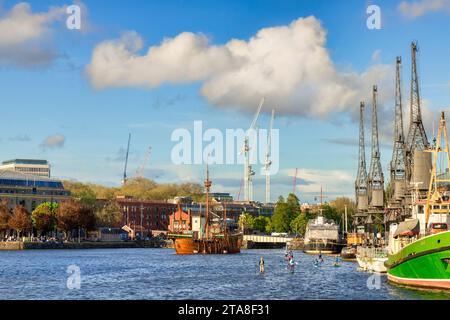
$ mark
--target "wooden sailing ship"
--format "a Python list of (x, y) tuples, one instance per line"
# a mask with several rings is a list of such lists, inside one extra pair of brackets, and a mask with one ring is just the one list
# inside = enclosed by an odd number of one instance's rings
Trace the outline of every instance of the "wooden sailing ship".
[[(222, 224), (210, 226), (210, 213), (209, 194), (212, 183), (209, 179), (209, 170), (207, 165), (206, 179), (204, 183), (206, 194), (205, 216), (203, 218), (200, 210), (199, 217), (194, 218), (189, 214), (189, 223), (183, 225), (180, 223), (178, 228), (169, 233), (168, 237), (174, 241), (174, 247), (177, 254), (227, 254), (240, 253), (243, 237), (242, 233), (234, 233), (230, 231), (227, 225), (226, 203), (224, 203), (224, 207), (222, 220)], [(179, 213), (181, 209), (179, 205)], [(177, 217), (174, 214), (174, 219)]]

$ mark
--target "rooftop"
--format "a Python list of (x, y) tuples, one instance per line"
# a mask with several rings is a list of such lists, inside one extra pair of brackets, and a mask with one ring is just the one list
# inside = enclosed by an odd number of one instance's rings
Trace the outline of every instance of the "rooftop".
[(48, 165), (48, 161), (47, 160), (33, 159), (13, 159), (11, 160), (7, 160), (2, 162), (3, 165), (14, 164), (21, 164), (38, 165)]

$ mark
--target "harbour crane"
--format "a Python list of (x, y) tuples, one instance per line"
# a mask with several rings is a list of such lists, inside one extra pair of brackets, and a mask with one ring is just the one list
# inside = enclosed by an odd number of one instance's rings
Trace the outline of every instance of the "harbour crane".
[(256, 123), (259, 117), (261, 110), (263, 104), (264, 104), (265, 99), (264, 96), (261, 100), (252, 122), (250, 127), (245, 136), (243, 149), (245, 162), (244, 167), (244, 201), (253, 201), (253, 190), (252, 181), (255, 174), (250, 163), (250, 151), (251, 147), (249, 144), (249, 134), (255, 130)]
[(266, 203), (270, 203), (270, 167), (272, 163), (271, 158), (271, 137), (273, 126), (274, 116), (275, 112), (272, 108), (272, 113), (269, 128), (267, 139), (267, 146), (265, 162), (264, 166), (266, 179), (266, 188), (265, 201)]
[(144, 158), (143, 162), (140, 167), (136, 170), (135, 175), (135, 177), (141, 178), (144, 176), (145, 168), (146, 164), (149, 162), (151, 154), (152, 148), (150, 145), (144, 157)]
[(123, 177), (123, 181), (122, 181), (124, 185), (125, 185), (128, 179), (127, 174), (127, 169), (129, 153), (130, 143), (131, 137), (131, 133), (129, 133), (127, 148), (125, 160), (125, 163)]

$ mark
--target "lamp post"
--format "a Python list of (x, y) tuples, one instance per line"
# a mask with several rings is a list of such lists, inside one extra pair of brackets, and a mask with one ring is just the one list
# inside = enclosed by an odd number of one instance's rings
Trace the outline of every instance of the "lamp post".
[(141, 205), (141, 224), (140, 222), (141, 228), (140, 227), (141, 231), (141, 239), (142, 241), (144, 237), (143, 236), (143, 211), (144, 207), (142, 202)]

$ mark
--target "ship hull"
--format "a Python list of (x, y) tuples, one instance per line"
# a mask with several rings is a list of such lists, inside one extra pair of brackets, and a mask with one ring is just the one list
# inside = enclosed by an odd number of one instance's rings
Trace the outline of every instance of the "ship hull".
[(242, 245), (242, 235), (229, 235), (231, 236), (217, 238), (207, 239), (195, 239), (192, 237), (173, 237), (174, 247), (177, 254), (185, 255), (186, 254), (232, 254), (239, 253)]
[(350, 247), (344, 247), (341, 251), (340, 255), (342, 259), (347, 260), (356, 260), (356, 248)]
[(388, 268), (388, 281), (402, 285), (426, 288), (441, 289), (450, 289), (450, 231), (447, 231), (422, 238), (408, 245), (397, 253), (389, 256), (385, 266)]
[(318, 253), (327, 254), (338, 254), (342, 251), (343, 245), (338, 243), (330, 242), (324, 242), (320, 241), (318, 242), (311, 242), (305, 243), (303, 252), (309, 254), (320, 254)]

